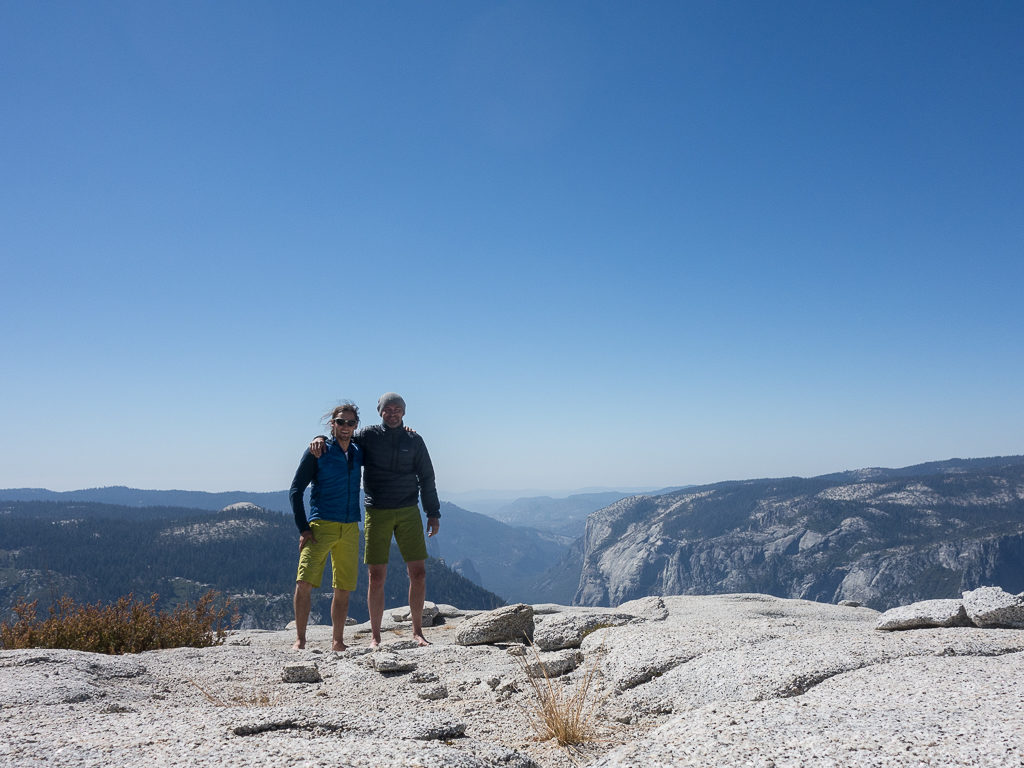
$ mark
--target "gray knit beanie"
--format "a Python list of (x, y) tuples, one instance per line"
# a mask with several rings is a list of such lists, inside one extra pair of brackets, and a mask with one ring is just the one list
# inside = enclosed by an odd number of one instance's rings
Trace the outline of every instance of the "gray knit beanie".
[(380, 396), (377, 407), (378, 413), (382, 414), (384, 407), (389, 404), (395, 403), (399, 404), (404, 411), (406, 408), (406, 404), (403, 398), (399, 394), (392, 392), (388, 392)]

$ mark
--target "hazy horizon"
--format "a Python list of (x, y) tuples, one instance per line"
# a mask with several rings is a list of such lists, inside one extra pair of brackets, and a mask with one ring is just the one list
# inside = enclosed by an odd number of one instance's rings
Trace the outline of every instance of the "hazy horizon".
[[(828, 471), (815, 475), (798, 475), (794, 474), (771, 476), (747, 477), (728, 477), (703, 483), (677, 483), (654, 487), (646, 486), (623, 486), (617, 487), (599, 486), (570, 489), (543, 489), (531, 488), (475, 489), (467, 491), (449, 491), (439, 488), (440, 500), (455, 503), (460, 500), (499, 502), (544, 497), (559, 499), (571, 496), (614, 492), (632, 494), (649, 493), (671, 488), (678, 488), (727, 482), (736, 482), (790, 478), (810, 479), (821, 476), (876, 469), (889, 470), (947, 461), (983, 459), (1018, 456), (1023, 454), (1006, 454), (990, 456), (955, 456), (929, 460), (901, 466), (868, 465), (861, 467), (850, 467)], [(0, 491), (29, 490), (42, 490), (55, 493), (72, 493), (76, 491), (99, 490), (110, 488), (127, 488), (131, 490), (162, 492), (192, 492), (213, 494), (230, 493), (270, 493), (287, 492), (287, 487), (259, 490), (250, 488), (204, 489), (179, 487), (159, 488), (144, 488), (115, 483), (108, 485), (97, 485), (63, 488), (36, 486), (12, 486), (0, 488)]]

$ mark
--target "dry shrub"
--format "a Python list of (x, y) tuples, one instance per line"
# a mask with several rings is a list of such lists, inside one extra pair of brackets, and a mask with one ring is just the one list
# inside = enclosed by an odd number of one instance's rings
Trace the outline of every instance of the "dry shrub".
[(61, 597), (49, 610), (51, 615), (46, 619), (38, 619), (36, 614), (37, 600), (30, 603), (21, 599), (13, 608), (16, 618), (13, 622), (0, 624), (0, 647), (6, 649), (29, 648), (59, 648), (111, 654), (136, 653), (149, 650), (177, 647), (205, 647), (222, 644), (229, 628), (230, 603), (224, 603), (218, 607), (218, 594), (210, 590), (191, 607), (186, 604), (170, 612), (159, 613), (156, 608), (157, 594), (152, 595), (149, 602), (136, 601), (132, 593), (109, 605), (96, 604), (79, 606), (69, 597)]
[[(576, 685), (571, 687), (561, 682), (553, 681), (536, 648), (531, 641), (530, 647), (536, 665), (530, 665), (521, 657), (515, 658), (526, 675), (535, 696), (526, 712), (532, 727), (541, 740), (555, 739), (560, 746), (571, 747), (598, 740), (598, 732), (596, 711), (601, 701), (594, 696), (593, 687), (596, 666), (591, 664)], [(542, 675), (530, 674), (533, 666), (541, 669)]]

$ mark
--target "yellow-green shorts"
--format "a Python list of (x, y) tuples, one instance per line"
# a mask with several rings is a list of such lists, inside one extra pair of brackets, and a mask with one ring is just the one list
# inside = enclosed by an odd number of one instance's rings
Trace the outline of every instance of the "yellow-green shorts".
[(332, 562), (332, 585), (334, 589), (352, 591), (356, 588), (358, 573), (358, 523), (345, 523), (323, 520), (312, 520), (310, 526), (316, 541), (308, 544), (301, 550), (296, 580), (310, 583), (315, 588), (319, 589), (328, 553)]
[(418, 506), (412, 506), (395, 509), (367, 509), (364, 524), (365, 541), (364, 562), (368, 564), (384, 564), (388, 563), (392, 534), (398, 545), (403, 559), (407, 562), (418, 561), (428, 559), (423, 524)]

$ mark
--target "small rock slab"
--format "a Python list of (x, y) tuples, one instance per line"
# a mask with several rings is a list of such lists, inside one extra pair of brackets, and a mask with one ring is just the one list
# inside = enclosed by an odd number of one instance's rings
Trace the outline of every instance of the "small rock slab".
[(651, 621), (661, 621), (666, 619), (669, 613), (663, 599), (659, 596), (649, 596), (623, 603), (617, 607), (618, 613), (628, 614)]
[(380, 651), (375, 653), (371, 656), (374, 668), (377, 672), (384, 673), (400, 673), (409, 672), (415, 670), (417, 666), (416, 662), (410, 659), (401, 657), (397, 654), (384, 651)]
[(537, 648), (543, 651), (549, 651), (579, 647), (586, 636), (597, 629), (605, 627), (621, 626), (635, 620), (636, 615), (624, 613), (594, 613), (576, 614), (570, 613), (546, 618), (535, 629), (533, 641)]
[[(422, 626), (433, 626), (435, 620), (438, 616), (440, 612), (437, 605), (429, 601), (425, 601), (422, 612)], [(409, 606), (405, 606), (400, 608), (394, 609), (390, 612), (391, 617), (394, 621), (404, 623), (411, 622), (411, 610)]]
[(461, 617), (467, 614), (467, 612), (449, 604), (445, 604), (435, 604), (441, 617), (448, 618), (456, 618)]
[(282, 681), (288, 683), (314, 683), (321, 682), (322, 679), (316, 664), (295, 664), (285, 666), (282, 671)]
[(448, 688), (442, 683), (436, 683), (419, 687), (415, 690), (419, 699), (426, 700), (439, 700), (449, 697)]
[(1024, 628), (1024, 597), (1007, 593), (999, 587), (983, 587), (963, 593), (963, 604), (969, 618), (977, 626), (983, 628)]
[(875, 626), (876, 630), (890, 631), (923, 628), (970, 626), (971, 622), (964, 607), (963, 601), (955, 599), (936, 599), (922, 601), (890, 609), (881, 614)]
[(456, 632), (455, 642), (464, 646), (504, 642), (522, 642), (532, 639), (535, 627), (533, 608), (529, 605), (520, 603), (503, 607), (472, 617), (460, 624)]
[(539, 654), (532, 660), (525, 663), (525, 671), (530, 678), (552, 678), (561, 676), (576, 669), (583, 660), (583, 655), (578, 650), (568, 649), (559, 652)]
[(432, 740), (445, 740), (465, 736), (466, 724), (441, 715), (418, 716), (415, 720), (397, 722), (388, 729), (388, 735), (395, 737), (425, 741)]

